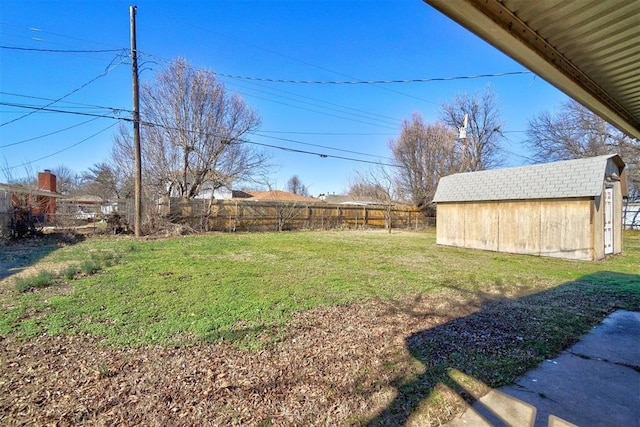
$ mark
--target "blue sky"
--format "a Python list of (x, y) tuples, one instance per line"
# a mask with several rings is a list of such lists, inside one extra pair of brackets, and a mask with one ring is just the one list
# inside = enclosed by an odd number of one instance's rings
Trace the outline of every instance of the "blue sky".
[[(362, 81), (428, 79), (515, 72), (527, 70), (420, 0), (370, 1), (241, 1), (62, 1), (0, 0), (0, 47), (0, 120), (0, 181), (5, 181), (7, 172), (14, 178), (63, 164), (78, 173), (107, 158), (119, 121), (85, 114), (112, 115), (115, 110), (124, 118), (131, 107), (131, 67), (126, 55), (129, 44), (129, 4), (137, 4), (137, 41), (142, 81), (149, 80), (171, 60), (181, 55), (195, 66), (215, 71), (227, 88), (240, 94), (262, 116), (262, 126), (250, 139), (258, 143), (314, 153), (305, 154), (264, 147), (272, 155), (273, 171), (269, 181), (276, 188), (284, 188), (289, 177), (297, 174), (313, 195), (344, 192), (357, 171), (370, 167), (366, 162), (389, 162), (388, 141), (399, 134), (401, 122), (418, 111), (430, 122), (438, 120), (440, 106), (460, 93), (481, 91), (489, 84), (498, 97), (506, 132), (507, 167), (527, 163), (523, 140), (528, 120), (538, 113), (556, 108), (567, 97), (534, 74), (412, 83), (346, 85), (278, 83), (232, 78), (238, 76), (281, 80)], [(49, 109), (64, 111), (36, 111), (17, 106), (45, 106)], [(108, 50), (104, 52), (68, 53), (55, 50)]]

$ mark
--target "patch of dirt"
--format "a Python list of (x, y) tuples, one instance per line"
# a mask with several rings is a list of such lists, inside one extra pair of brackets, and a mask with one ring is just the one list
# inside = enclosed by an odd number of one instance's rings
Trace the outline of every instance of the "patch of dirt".
[[(58, 248), (76, 243), (85, 238), (76, 234), (68, 233), (54, 233), (38, 237), (34, 237), (18, 240), (0, 240), (0, 305), (6, 306), (11, 304), (15, 297), (15, 290), (14, 279), (20, 277), (27, 277), (35, 275), (41, 271), (61, 272), (73, 262), (49, 263), (41, 262), (40, 259)], [(70, 286), (59, 285), (42, 292), (50, 294), (68, 294), (71, 290)]]
[(0, 337), (0, 422), (12, 425), (109, 425), (122, 423), (133, 425), (349, 425), (361, 423), (381, 412), (396, 396), (395, 382), (412, 372), (419, 373), (423, 368), (407, 351), (404, 339), (412, 333), (446, 322), (454, 317), (468, 314), (475, 309), (475, 304), (459, 304), (454, 307), (446, 300), (436, 295), (396, 305), (375, 301), (362, 305), (321, 308), (298, 314), (290, 323), (286, 337), (266, 350), (255, 352), (242, 351), (227, 344), (203, 344), (189, 347), (171, 348), (158, 346), (137, 348), (117, 349), (100, 345), (99, 339), (83, 335), (54, 337), (43, 335), (21, 343), (10, 337)]
[[(42, 257), (60, 247), (73, 244), (83, 238), (74, 234), (62, 233), (48, 234), (43, 237), (34, 237), (15, 241), (0, 240), (0, 281), (14, 274), (28, 274), (31, 265), (35, 264)], [(42, 269), (40, 264), (38, 269)]]

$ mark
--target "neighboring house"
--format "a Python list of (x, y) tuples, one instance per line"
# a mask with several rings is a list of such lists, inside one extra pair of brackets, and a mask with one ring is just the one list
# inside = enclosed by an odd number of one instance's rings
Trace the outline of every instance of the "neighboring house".
[(443, 245), (572, 259), (595, 260), (622, 251), (623, 200), (627, 195), (625, 164), (617, 154), (521, 167), (456, 174), (444, 177), (440, 180), (434, 199), (437, 204), (437, 243)]
[[(198, 192), (193, 199), (209, 200), (211, 199), (224, 200), (228, 200), (232, 198), (232, 191), (230, 188), (230, 184), (233, 180), (230, 178), (224, 178), (221, 186), (221, 178), (216, 172), (210, 172), (209, 177), (202, 182), (198, 188)], [(166, 189), (169, 198), (177, 198), (181, 197), (179, 186), (182, 181), (182, 171), (177, 171), (174, 173), (175, 181), (166, 183)], [(193, 174), (189, 171), (187, 179), (190, 184), (194, 179)], [(218, 187), (214, 189), (214, 181)]]
[(16, 208), (29, 210), (32, 216), (38, 216), (40, 221), (48, 220), (52, 220), (56, 212), (57, 206), (56, 200), (62, 196), (56, 191), (56, 175), (52, 174), (50, 170), (46, 170), (38, 173), (38, 181), (36, 189), (21, 185), (4, 184), (0, 184), (0, 190), (5, 200), (3, 209), (10, 205), (6, 200), (11, 199), (11, 210)]
[(77, 195), (73, 196), (68, 196), (60, 200), (59, 205), (60, 205), (59, 210), (63, 216), (84, 220), (93, 220), (97, 218), (101, 211), (102, 199), (101, 197), (92, 195)]
[(203, 199), (207, 200), (212, 198), (218, 200), (228, 200), (232, 199), (232, 190), (226, 186), (222, 186), (218, 188), (212, 190), (210, 185), (204, 184), (195, 199)]
[(36, 228), (54, 220), (57, 208), (57, 199), (62, 196), (56, 192), (56, 176), (48, 170), (38, 173), (38, 184), (36, 189), (27, 186), (7, 184), (0, 184), (0, 237), (4, 236), (6, 231), (11, 236), (22, 236), (32, 231)]

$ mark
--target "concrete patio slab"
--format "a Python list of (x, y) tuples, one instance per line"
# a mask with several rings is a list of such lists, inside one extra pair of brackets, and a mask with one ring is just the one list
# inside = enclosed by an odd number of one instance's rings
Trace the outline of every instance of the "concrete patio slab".
[(640, 427), (640, 313), (619, 310), (606, 317), (602, 323), (595, 327), (577, 343), (554, 359), (543, 362), (537, 368), (518, 379), (515, 385), (500, 388), (497, 395), (495, 390), (480, 399), (462, 415), (451, 422), (449, 426), (473, 426), (477, 425), (510, 426), (576, 426)]

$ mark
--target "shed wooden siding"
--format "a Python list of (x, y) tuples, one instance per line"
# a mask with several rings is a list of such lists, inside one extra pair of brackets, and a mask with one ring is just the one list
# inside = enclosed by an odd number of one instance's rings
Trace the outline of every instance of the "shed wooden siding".
[(456, 174), (441, 179), (434, 200), (437, 204), (437, 244), (495, 251), (572, 259), (591, 260), (605, 258), (605, 189), (613, 189), (612, 238), (613, 254), (622, 252), (623, 199), (626, 195), (626, 175), (623, 162), (616, 154), (598, 157), (507, 169)]
[(592, 229), (590, 208), (594, 201), (587, 199), (568, 200), (547, 200), (513, 201), (458, 203), (442, 203), (438, 205), (437, 244), (503, 252), (575, 259), (593, 259), (592, 246)]

